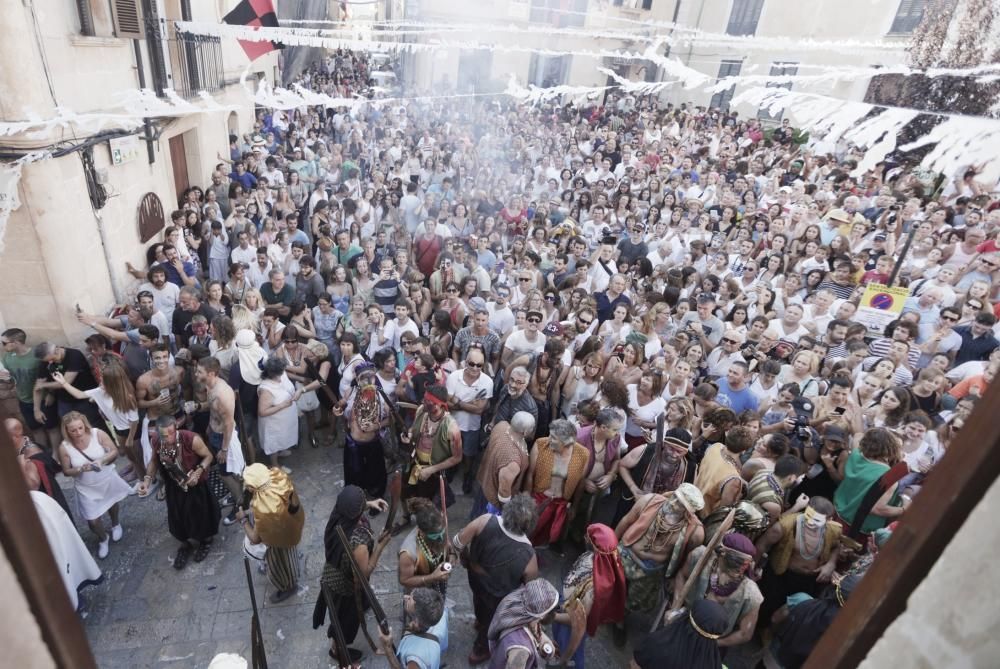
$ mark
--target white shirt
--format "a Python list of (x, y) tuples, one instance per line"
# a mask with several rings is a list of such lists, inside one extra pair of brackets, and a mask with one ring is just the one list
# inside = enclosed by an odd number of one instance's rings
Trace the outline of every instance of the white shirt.
[(489, 302), (486, 307), (489, 312), (489, 327), (502, 336), (505, 336), (512, 331), (515, 323), (515, 318), (509, 304), (500, 308), (493, 302)]
[(179, 287), (175, 284), (168, 282), (167, 281), (162, 288), (157, 288), (152, 284), (148, 282), (144, 283), (140, 286), (139, 291), (148, 291), (153, 294), (154, 306), (156, 310), (162, 312), (164, 316), (169, 322), (175, 309), (179, 295)]
[(84, 392), (93, 400), (98, 407), (101, 413), (112, 425), (117, 430), (128, 430), (131, 423), (139, 421), (138, 413), (136, 409), (124, 412), (120, 411), (114, 407), (112, 398), (101, 385), (95, 388)]
[(526, 337), (524, 329), (512, 333), (506, 341), (504, 348), (509, 349), (516, 354), (539, 353), (543, 352), (546, 340), (546, 336), (539, 332), (535, 341), (529, 342)]
[(257, 262), (252, 263), (246, 273), (246, 278), (254, 288), (260, 290), (261, 286), (270, 280), (268, 275), (272, 268), (272, 264), (269, 261), (265, 268), (262, 270)]
[(416, 323), (412, 318), (408, 318), (405, 325), (400, 325), (398, 319), (391, 319), (384, 324), (383, 335), (386, 341), (380, 348), (388, 346), (396, 350), (401, 350), (401, 345), (400, 338), (403, 333), (408, 331), (419, 337), (420, 335), (419, 329)]
[(638, 388), (637, 384), (631, 384), (627, 386), (629, 402), (629, 407), (633, 413), (626, 419), (625, 434), (632, 436), (643, 436), (642, 428), (634, 423), (635, 418), (646, 421), (656, 421), (658, 416), (665, 410), (666, 404), (666, 400), (661, 396), (656, 397), (646, 405), (640, 406), (637, 393)]
[(248, 267), (256, 263), (256, 249), (248, 245), (246, 249), (238, 246), (231, 251), (230, 258), (233, 263), (242, 263), (248, 266)]
[[(459, 370), (454, 373), (448, 375), (446, 382), (446, 388), (449, 395), (460, 401), (472, 402), (478, 399), (491, 398), (493, 394), (493, 381), (486, 373), (480, 373), (479, 377), (471, 386), (466, 383), (464, 370)], [(479, 430), (481, 423), (482, 416), (461, 410), (453, 410), (452, 413), (461, 431), (466, 432)]]

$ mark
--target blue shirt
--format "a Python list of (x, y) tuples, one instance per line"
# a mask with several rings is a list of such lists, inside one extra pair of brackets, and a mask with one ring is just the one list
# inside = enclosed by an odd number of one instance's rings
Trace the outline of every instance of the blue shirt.
[(244, 171), (242, 175), (238, 174), (235, 170), (229, 174), (229, 179), (236, 181), (242, 185), (245, 191), (248, 191), (258, 184), (256, 178), (251, 172)]
[(730, 388), (728, 382), (728, 378), (722, 377), (717, 380), (717, 384), (719, 389), (716, 401), (722, 406), (730, 408), (737, 414), (747, 410), (756, 411), (759, 404), (757, 397), (750, 391), (749, 385), (738, 391)]
[(397, 655), (403, 667), (406, 667), (408, 662), (412, 662), (422, 669), (439, 669), (441, 654), (447, 650), (448, 644), (448, 613), (446, 608), (439, 622), (426, 631), (437, 638), (438, 642), (412, 634), (407, 634), (401, 639), (397, 649)]

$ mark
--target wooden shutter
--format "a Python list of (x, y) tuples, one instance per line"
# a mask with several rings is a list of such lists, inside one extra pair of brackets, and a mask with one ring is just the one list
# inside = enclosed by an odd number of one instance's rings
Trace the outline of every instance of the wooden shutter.
[(115, 36), (122, 38), (144, 39), (141, 11), (139, 5), (139, 0), (111, 0)]

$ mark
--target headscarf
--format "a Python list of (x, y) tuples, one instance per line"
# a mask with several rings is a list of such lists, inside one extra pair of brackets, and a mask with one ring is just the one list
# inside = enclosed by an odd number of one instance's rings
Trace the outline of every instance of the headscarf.
[(521, 586), (505, 597), (500, 603), (491, 622), (488, 632), (488, 640), (496, 642), (508, 633), (542, 619), (559, 604), (559, 593), (553, 585), (543, 578), (537, 578)]
[(244, 382), (251, 385), (260, 385), (262, 378), (262, 363), (266, 356), (264, 351), (258, 343), (254, 334), (249, 330), (244, 329), (237, 332), (234, 340), (236, 345), (240, 372)]
[(267, 467), (261, 463), (255, 463), (245, 467), (242, 475), (245, 485), (259, 490), (265, 486), (270, 480), (270, 473)]
[(860, 581), (863, 575), (851, 575), (844, 578), (838, 583), (827, 588), (822, 597), (805, 601), (791, 608), (786, 623), (776, 632), (779, 643), (778, 658), (782, 665), (788, 669), (796, 668), (804, 664), (822, 635), (830, 625)]
[(756, 550), (752, 541), (744, 535), (735, 532), (726, 535), (723, 539), (723, 546), (732, 550), (740, 552), (748, 555), (750, 560), (756, 559)]
[(642, 669), (717, 669), (722, 666), (721, 654), (716, 639), (726, 631), (728, 622), (725, 611), (720, 604), (712, 600), (700, 599), (695, 602), (689, 614), (680, 616), (665, 627), (647, 636), (636, 648), (633, 654), (634, 662)]
[(593, 638), (599, 625), (612, 622), (620, 622), (624, 619), (627, 588), (623, 567), (618, 550), (618, 541), (613, 530), (605, 524), (592, 524), (587, 529), (587, 536), (593, 548), (592, 568), (593, 586), (593, 603), (587, 619), (587, 634)]
[(336, 528), (341, 527), (348, 539), (362, 517), (365, 508), (366, 500), (365, 493), (360, 487), (353, 485), (348, 485), (339, 494), (326, 526), (324, 534), (324, 539), (326, 562), (339, 569), (344, 553), (344, 548), (337, 536)]

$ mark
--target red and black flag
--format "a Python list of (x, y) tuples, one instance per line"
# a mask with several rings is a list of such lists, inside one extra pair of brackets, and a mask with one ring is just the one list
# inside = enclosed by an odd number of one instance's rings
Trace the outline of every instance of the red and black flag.
[[(279, 27), (272, 0), (241, 0), (237, 6), (223, 18), (223, 22), (233, 25), (257, 26), (266, 27)], [(240, 44), (248, 57), (251, 61), (273, 50), (282, 48), (282, 44), (271, 41), (257, 41), (239, 40)]]

